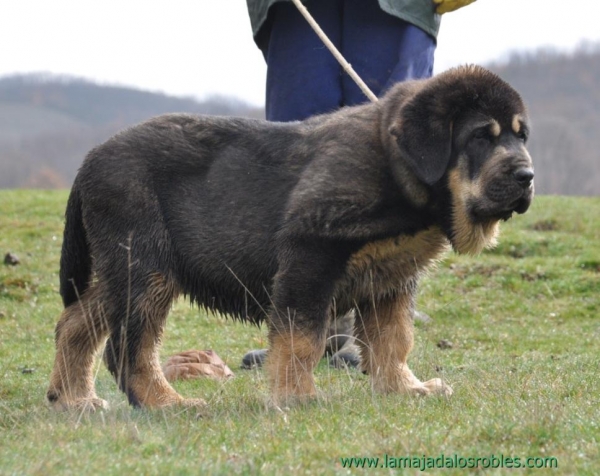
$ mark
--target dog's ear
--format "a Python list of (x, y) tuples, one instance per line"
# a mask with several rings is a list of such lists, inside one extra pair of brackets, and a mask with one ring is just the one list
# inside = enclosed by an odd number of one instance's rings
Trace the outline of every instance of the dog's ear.
[(402, 157), (406, 160), (416, 175), (421, 181), (431, 185), (439, 181), (445, 173), (450, 161), (452, 146), (452, 121), (451, 116), (440, 103), (436, 93), (429, 88), (424, 88), (401, 107), (399, 113), (388, 130), (395, 138)]

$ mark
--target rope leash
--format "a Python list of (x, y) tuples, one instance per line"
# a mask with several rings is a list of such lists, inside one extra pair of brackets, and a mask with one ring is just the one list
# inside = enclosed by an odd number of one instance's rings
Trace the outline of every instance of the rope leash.
[(354, 81), (365, 95), (372, 102), (378, 102), (378, 99), (375, 95), (358, 75), (331, 41), (317, 23), (300, 0), (292, 0), (295, 5), (300, 12), (328, 49), (333, 55), (345, 71)]

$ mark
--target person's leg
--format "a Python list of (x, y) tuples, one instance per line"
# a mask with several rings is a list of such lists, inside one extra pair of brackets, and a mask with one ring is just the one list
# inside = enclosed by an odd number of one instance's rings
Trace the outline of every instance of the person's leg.
[[(333, 111), (342, 106), (341, 79), (341, 67), (294, 5), (290, 2), (281, 2), (273, 5), (269, 14), (269, 19), (259, 42), (267, 63), (266, 106), (266, 119), (272, 121), (287, 121), (302, 120), (313, 115)], [(335, 45), (339, 47), (341, 35), (341, 0), (316, 0), (305, 3), (307, 8)]]
[[(377, 0), (344, 0), (342, 35), (342, 53), (358, 74), (377, 96), (381, 96), (394, 84), (405, 80), (427, 78), (432, 76), (436, 40), (419, 28), (381, 10)], [(343, 81), (343, 97), (344, 105), (354, 105), (368, 100), (351, 78), (345, 74)]]

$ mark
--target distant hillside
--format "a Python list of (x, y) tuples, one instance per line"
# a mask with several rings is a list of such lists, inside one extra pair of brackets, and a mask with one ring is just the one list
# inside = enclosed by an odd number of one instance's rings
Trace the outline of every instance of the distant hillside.
[(159, 93), (144, 91), (129, 87), (102, 85), (83, 79), (43, 74), (11, 76), (0, 78), (0, 103), (19, 105), (28, 105), (61, 113), (90, 125), (97, 126), (112, 124), (122, 125), (136, 123), (158, 114), (177, 111), (182, 112), (223, 115), (246, 114), (253, 112), (252, 108), (242, 101), (231, 98), (219, 97), (200, 102), (190, 98), (178, 98)]
[(181, 98), (124, 87), (101, 85), (85, 80), (68, 77), (35, 74), (11, 76), (0, 78), (0, 188), (28, 187), (41, 188), (56, 188), (69, 187), (80, 164), (87, 151), (121, 129), (154, 116), (171, 112), (262, 117), (263, 111), (238, 100), (224, 97), (216, 97), (200, 102), (190, 98)]
[[(216, 98), (201, 102), (188, 98), (180, 98), (123, 87), (101, 85), (80, 79), (42, 75), (27, 75), (0, 78), (0, 188), (17, 187), (69, 187), (79, 165), (88, 150), (122, 128), (159, 114), (177, 112), (262, 117), (264, 112), (232, 98)], [(506, 62), (487, 65), (519, 90), (528, 105), (533, 125), (530, 147), (536, 168), (536, 191), (547, 194), (600, 195), (600, 45), (583, 48), (570, 55), (545, 50), (513, 55)]]

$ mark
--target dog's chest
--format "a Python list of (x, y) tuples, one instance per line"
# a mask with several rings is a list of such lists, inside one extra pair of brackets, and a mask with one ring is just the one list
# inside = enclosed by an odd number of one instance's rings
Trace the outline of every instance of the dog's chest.
[(339, 298), (357, 300), (388, 295), (401, 289), (413, 286), (420, 273), (426, 269), (432, 262), (439, 258), (449, 247), (448, 240), (438, 227), (433, 227), (411, 236), (401, 236), (369, 243), (360, 249), (350, 257), (338, 294)]

